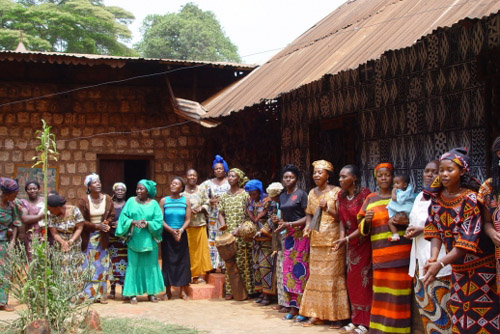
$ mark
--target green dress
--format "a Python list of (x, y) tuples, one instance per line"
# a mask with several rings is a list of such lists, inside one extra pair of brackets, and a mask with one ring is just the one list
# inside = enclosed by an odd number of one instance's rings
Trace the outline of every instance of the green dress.
[[(157, 201), (153, 200), (145, 204), (141, 204), (136, 201), (136, 197), (131, 197), (126, 203), (120, 215), (116, 231), (116, 236), (127, 238), (127, 246), (128, 264), (125, 277), (123, 296), (135, 296), (144, 294), (153, 295), (158, 293), (164, 290), (164, 282), (158, 260), (158, 243), (162, 241), (163, 218), (162, 211)], [(141, 229), (131, 225), (132, 220), (146, 220), (148, 223), (147, 227)]]
[[(0, 208), (0, 275), (5, 276), (9, 270), (5, 267), (9, 265), (7, 260), (9, 240), (8, 235), (8, 229), (14, 226), (18, 227), (21, 226), (21, 221), (20, 219), (21, 215), (17, 207), (13, 202), (9, 202), (7, 209)], [(9, 285), (3, 282), (0, 286), (0, 306), (5, 306), (8, 302), (8, 297)]]

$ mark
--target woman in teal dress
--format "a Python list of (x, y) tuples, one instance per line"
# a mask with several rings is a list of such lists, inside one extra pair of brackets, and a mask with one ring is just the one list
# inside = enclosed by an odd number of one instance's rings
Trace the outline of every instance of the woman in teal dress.
[(188, 298), (187, 289), (191, 280), (190, 261), (187, 235), (185, 231), (190, 222), (191, 214), (191, 208), (189, 200), (180, 194), (185, 190), (185, 184), (182, 178), (178, 177), (174, 177), (170, 186), (171, 195), (164, 198), (160, 201), (160, 207), (162, 207), (164, 212), (162, 252), (162, 271), (166, 289), (163, 299), (167, 300), (172, 297), (171, 286), (180, 286), (180, 297), (186, 301)]
[(126, 203), (120, 215), (115, 235), (127, 238), (128, 254), (128, 264), (125, 277), (123, 292), (123, 296), (130, 297), (131, 304), (137, 304), (137, 295), (147, 294), (150, 302), (157, 302), (155, 295), (163, 290), (164, 283), (158, 261), (158, 244), (162, 239), (162, 226), (163, 222), (162, 211), (158, 203), (154, 198), (156, 194), (156, 182), (144, 179), (138, 182), (136, 190), (136, 196), (129, 199)]
[[(14, 245), (17, 234), (17, 229), (21, 224), (21, 213), (18, 207), (13, 203), (18, 193), (19, 189), (17, 181), (9, 178), (2, 177), (0, 180), (0, 189), (2, 193), (0, 199), (0, 275), (4, 276), (6, 272), (5, 268), (8, 264), (7, 259), (7, 255), (8, 249)], [(0, 283), (0, 309), (9, 312), (14, 311), (14, 308), (8, 305), (8, 292), (9, 288), (8, 284)], [(12, 235), (9, 235), (10, 230), (12, 231)]]

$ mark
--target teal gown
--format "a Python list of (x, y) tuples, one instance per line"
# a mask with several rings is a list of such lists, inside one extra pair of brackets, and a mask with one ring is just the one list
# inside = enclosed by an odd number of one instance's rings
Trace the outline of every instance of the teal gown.
[[(125, 237), (127, 240), (127, 245), (128, 265), (126, 271), (123, 292), (123, 296), (135, 296), (145, 294), (154, 295), (164, 290), (164, 282), (158, 260), (158, 243), (162, 241), (163, 219), (163, 215), (157, 200), (152, 200), (146, 204), (141, 204), (136, 201), (136, 196), (128, 199), (121, 212), (116, 230), (116, 236)], [(146, 220), (148, 223), (147, 227), (141, 229), (131, 225), (132, 220)]]

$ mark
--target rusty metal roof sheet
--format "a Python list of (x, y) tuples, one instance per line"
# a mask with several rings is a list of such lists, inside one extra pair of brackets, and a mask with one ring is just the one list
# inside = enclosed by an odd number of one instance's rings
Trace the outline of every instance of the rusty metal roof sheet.
[(94, 66), (95, 65), (107, 65), (113, 68), (122, 68), (126, 63), (133, 62), (145, 62), (183, 66), (203, 65), (204, 64), (214, 67), (227, 68), (233, 68), (236, 70), (250, 71), (258, 65), (223, 62), (215, 62), (187, 60), (163, 59), (151, 58), (129, 57), (123, 57), (104, 55), (49, 52), (27, 51), (15, 52), (17, 51), (0, 51), (0, 61), (18, 61), (57, 64)]
[(282, 94), (319, 79), (326, 74), (335, 74), (343, 70), (354, 68), (372, 59), (376, 59), (387, 50), (403, 48), (411, 45), (437, 28), (450, 26), (462, 19), (482, 17), (500, 11), (500, 1), (495, 0), (349, 0), (304, 33), (264, 64), (256, 69), (243, 79), (232, 85), (203, 103), (208, 112), (206, 117), (214, 118), (228, 115), (234, 111), (239, 111), (269, 99), (277, 98)]

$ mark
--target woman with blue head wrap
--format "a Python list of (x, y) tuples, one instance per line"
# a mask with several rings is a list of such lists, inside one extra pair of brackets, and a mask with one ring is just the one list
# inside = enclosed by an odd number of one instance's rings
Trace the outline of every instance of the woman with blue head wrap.
[(206, 194), (209, 199), (208, 226), (209, 249), (211, 264), (213, 269), (222, 268), (224, 267), (224, 262), (219, 255), (215, 243), (215, 238), (219, 233), (220, 226), (218, 220), (218, 205), (221, 195), (227, 192), (231, 188), (227, 180), (227, 174), (229, 170), (227, 162), (220, 155), (216, 155), (212, 163), (212, 169), (215, 177), (207, 180), (202, 183), (200, 187)]
[(276, 288), (274, 276), (275, 275), (273, 250), (272, 247), (272, 234), (274, 227), (272, 220), (272, 216), (277, 214), (277, 210), (276, 203), (269, 198), (264, 192), (261, 181), (254, 179), (246, 182), (245, 189), (249, 194), (246, 206), (246, 211), (249, 218), (256, 226), (256, 233), (253, 244), (254, 263), (255, 273), (254, 272), (255, 282), (255, 291), (261, 293), (255, 302), (265, 306), (271, 304), (271, 296), (276, 295)]
[(157, 193), (155, 181), (143, 179), (138, 182), (136, 190), (136, 197), (131, 197), (126, 203), (121, 212), (116, 231), (116, 236), (127, 238), (128, 254), (128, 263), (123, 290), (123, 296), (130, 297), (131, 304), (137, 304), (137, 295), (147, 294), (150, 302), (157, 302), (155, 295), (164, 290), (164, 283), (160, 267), (158, 261), (158, 243), (162, 240), (163, 220), (163, 216), (162, 211), (158, 203), (154, 198)]

